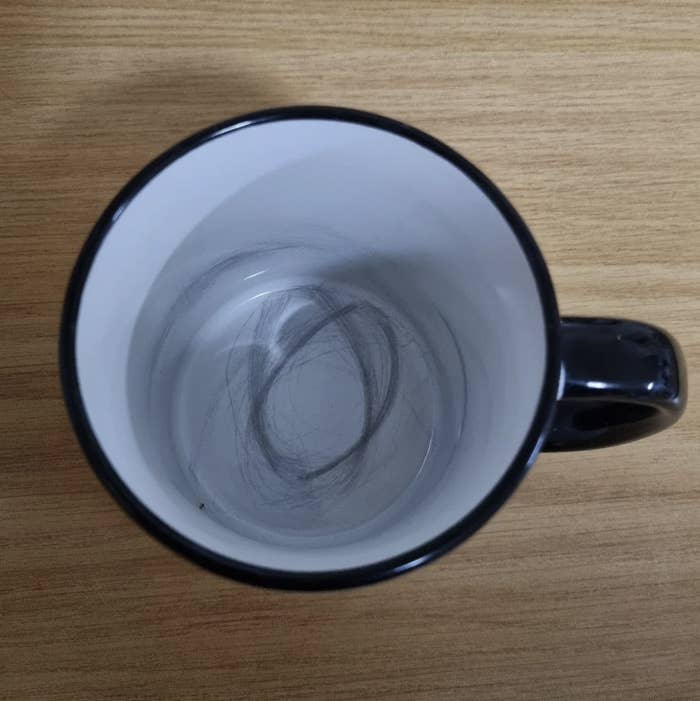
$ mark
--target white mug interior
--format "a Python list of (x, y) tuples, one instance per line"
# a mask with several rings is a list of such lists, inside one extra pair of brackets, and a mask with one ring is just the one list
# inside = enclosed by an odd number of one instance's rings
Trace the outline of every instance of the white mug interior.
[(321, 572), (362, 567), (397, 556), (439, 536), (478, 506), (495, 487), (515, 458), (533, 421), (542, 393), (547, 355), (544, 313), (533, 270), (517, 236), (493, 202), (462, 170), (428, 148), (385, 129), (344, 121), (299, 118), (237, 126), (186, 152), (154, 176), (119, 212), (96, 254), (84, 286), (77, 319), (75, 349), (79, 390), (92, 431), (117, 475), (148, 510), (187, 539), (222, 556), (254, 566), (290, 572)]

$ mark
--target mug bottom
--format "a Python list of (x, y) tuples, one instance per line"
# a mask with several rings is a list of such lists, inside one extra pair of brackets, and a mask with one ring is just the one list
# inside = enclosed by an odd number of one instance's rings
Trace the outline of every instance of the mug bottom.
[[(466, 382), (455, 383), (460, 349), (443, 341), (451, 336), (440, 314), (429, 312), (403, 285), (400, 267), (369, 261), (345, 265), (312, 248), (272, 246), (219, 259), (199, 273), (170, 307), (156, 335), (147, 310), (161, 307), (169, 282), (156, 283), (142, 313), (142, 334), (154, 338), (150, 363), (132, 371), (131, 392), (149, 460), (161, 463), (193, 507), (235, 532), (269, 543), (340, 544), (385, 527), (424, 495), (443, 476), (459, 438), (461, 422), (453, 420), (454, 407), (465, 405)], [(132, 357), (144, 358), (141, 346)]]

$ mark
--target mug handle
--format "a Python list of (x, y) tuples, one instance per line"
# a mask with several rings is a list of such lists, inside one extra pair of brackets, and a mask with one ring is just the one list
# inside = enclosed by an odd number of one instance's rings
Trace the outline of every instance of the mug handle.
[(577, 450), (614, 445), (650, 435), (673, 424), (683, 412), (687, 399), (686, 373), (682, 354), (676, 341), (663, 330), (643, 323), (626, 320), (598, 318), (564, 317), (561, 326), (563, 380), (552, 426), (543, 447), (545, 451)]

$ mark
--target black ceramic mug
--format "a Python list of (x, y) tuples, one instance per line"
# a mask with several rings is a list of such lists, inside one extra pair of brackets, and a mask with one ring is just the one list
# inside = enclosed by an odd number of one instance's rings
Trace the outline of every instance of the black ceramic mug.
[(633, 321), (560, 317), (547, 267), (526, 225), (500, 191), (466, 159), (427, 134), (379, 115), (339, 108), (293, 107), (254, 113), (208, 128), (168, 150), (132, 179), (101, 216), (80, 255), (67, 291), (60, 341), (61, 369), (66, 402), (78, 437), (97, 474), (119, 503), (153, 535), (207, 568), (243, 581), (284, 588), (321, 589), (358, 585), (393, 576), (432, 560), (470, 536), (504, 503), (541, 451), (602, 447), (650, 434), (675, 422), (685, 405), (682, 355), (671, 337), (660, 329)]

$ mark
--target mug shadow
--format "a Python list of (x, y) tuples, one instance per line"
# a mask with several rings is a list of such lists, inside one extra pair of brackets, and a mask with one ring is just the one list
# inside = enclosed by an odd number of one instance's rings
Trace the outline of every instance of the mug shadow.
[(85, 187), (87, 178), (98, 187), (106, 177), (106, 187), (118, 188), (125, 179), (173, 144), (201, 128), (252, 111), (296, 102), (290, 90), (276, 79), (241, 69), (217, 72), (208, 67), (183, 62), (158, 65), (140, 73), (97, 84), (82, 85), (40, 124), (36, 125), (27, 144), (48, 169), (43, 177), (50, 177), (53, 184), (68, 194), (77, 183)]

